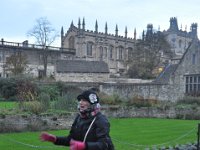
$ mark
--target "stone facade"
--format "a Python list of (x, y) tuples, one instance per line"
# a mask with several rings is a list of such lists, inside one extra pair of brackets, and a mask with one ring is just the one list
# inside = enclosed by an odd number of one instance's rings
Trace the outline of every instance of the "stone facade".
[(56, 79), (57, 81), (70, 82), (86, 82), (84, 83), (91, 82), (104, 82), (108, 80), (108, 74), (102, 73), (56, 73)]
[[(182, 57), (179, 63), (174, 66), (174, 64), (169, 64), (156, 80), (151, 83), (141, 84), (103, 84), (100, 86), (101, 90), (107, 93), (107, 94), (112, 93), (117, 93), (122, 97), (128, 98), (132, 98), (134, 96), (141, 96), (146, 99), (154, 99), (166, 101), (176, 101), (180, 99), (186, 95), (199, 96), (200, 96), (200, 44), (198, 39), (194, 39), (191, 43), (186, 51)], [(172, 68), (174, 69), (169, 69)]]
[[(8, 70), (7, 72), (5, 67), (6, 61), (6, 59), (17, 52), (22, 54), (26, 56), (27, 64), (26, 71), (25, 73), (30, 75), (34, 77), (38, 77), (41, 76), (41, 72), (43, 71), (43, 61), (42, 56), (44, 51), (42, 47), (38, 45), (30, 44), (29, 45), (27, 41), (26, 44), (22, 43), (7, 42), (2, 39), (0, 42), (0, 77), (9, 77), (12, 75), (11, 74)], [(55, 67), (56, 61), (61, 59), (64, 60), (68, 60), (73, 58), (75, 51), (74, 49), (63, 49), (56, 47), (46, 47), (46, 50), (48, 54), (47, 74), (47, 76), (54, 76), (55, 74)]]
[(163, 32), (166, 36), (166, 38), (170, 45), (171, 45), (172, 51), (173, 52), (178, 56), (181, 57), (184, 53), (190, 44), (192, 40), (192, 39), (197, 38), (197, 23), (192, 23), (190, 28), (190, 32), (186, 32), (187, 28), (185, 26), (185, 29), (179, 29), (178, 24), (177, 18), (173, 17), (171, 18), (170, 19), (170, 26), (168, 30)]
[(101, 61), (92, 61), (74, 60), (58, 60), (56, 65), (55, 74), (56, 72), (55, 77), (57, 81), (70, 82), (104, 82), (108, 80), (109, 76), (109, 71), (108, 66), (105, 62)]
[(200, 44), (198, 39), (194, 39), (191, 43), (179, 62), (176, 64), (169, 64), (159, 76), (154, 80), (149, 82), (147, 81), (143, 82), (138, 80), (134, 82), (128, 80), (124, 81), (125, 79), (120, 82), (120, 80), (114, 81), (114, 80), (101, 83), (92, 84), (86, 83), (77, 85), (83, 89), (90, 88), (94, 86), (98, 88), (103, 92), (109, 95), (116, 94), (123, 98), (130, 99), (136, 96), (141, 97), (145, 99), (154, 99), (162, 101), (170, 101), (174, 102), (178, 100), (187, 95), (198, 96), (200, 95), (200, 58)]
[[(135, 57), (131, 55), (136, 50), (135, 45), (138, 41), (136, 38), (136, 28), (134, 34), (134, 38), (128, 38), (128, 32), (126, 27), (124, 36), (118, 35), (118, 29), (117, 24), (115, 30), (115, 34), (109, 34), (108, 31), (107, 22), (105, 25), (105, 32), (98, 32), (98, 24), (96, 20), (95, 31), (85, 29), (85, 22), (84, 18), (81, 25), (79, 18), (78, 25), (79, 26), (75, 26), (72, 22), (69, 28), (65, 34), (63, 27), (61, 30), (61, 47), (66, 48), (72, 48), (76, 49), (76, 55), (75, 59), (79, 59), (89, 61), (103, 61), (107, 63), (109, 67), (110, 73), (111, 75), (118, 76), (125, 74), (128, 70), (127, 61), (130, 57)], [(197, 24), (193, 23), (191, 26), (191, 31), (189, 32), (179, 29), (178, 25), (177, 18), (173, 17), (170, 20), (170, 26), (168, 30), (164, 31), (159, 31), (164, 34), (167, 40), (171, 46), (171, 49), (174, 55), (174, 58), (180, 59), (190, 43), (193, 38), (197, 37)], [(149, 36), (149, 34), (154, 34), (153, 28), (153, 24), (147, 24), (147, 30), (142, 37), (145, 38)], [(164, 55), (161, 51), (161, 59), (168, 59), (167, 62), (170, 62), (169, 57)]]
[[(134, 45), (137, 41), (135, 37), (132, 39), (127, 37), (127, 29), (125, 29), (125, 36), (123, 37), (118, 35), (118, 29), (116, 25), (115, 35), (107, 34), (107, 23), (105, 27), (105, 33), (98, 32), (98, 25), (96, 21), (95, 31), (85, 31), (85, 23), (83, 19), (82, 28), (79, 19), (78, 28), (72, 24), (65, 35), (62, 27), (61, 34), (61, 48), (57, 48), (51, 47), (47, 48), (48, 52), (48, 75), (54, 75), (57, 81), (59, 80), (67, 82), (84, 82), (88, 84), (82, 87), (85, 88), (90, 82), (99, 87), (101, 91), (110, 94), (116, 93), (123, 97), (130, 98), (134, 96), (141, 96), (146, 99), (153, 99), (175, 101), (181, 98), (185, 95), (193, 95), (200, 96), (200, 54), (199, 41), (197, 35), (197, 24), (192, 24), (191, 28), (191, 32), (187, 32), (179, 30), (176, 18), (171, 18), (170, 23), (170, 27), (167, 31), (163, 31), (166, 35), (169, 42), (172, 44), (176, 54), (182, 53), (181, 57), (176, 59), (176, 61), (172, 62), (167, 65), (162, 73), (158, 76), (156, 80), (150, 83), (137, 81), (137, 83), (128, 82), (131, 80), (123, 80), (123, 82), (118, 81), (114, 81), (109, 78), (109, 75), (115, 75), (123, 73), (127, 71), (126, 61), (128, 58), (131, 51), (134, 51)], [(1, 40), (0, 45), (0, 71), (1, 77), (9, 76), (9, 72), (6, 72), (4, 67), (6, 58), (17, 51), (19, 51), (27, 55), (28, 65), (27, 73), (31, 74), (34, 76), (39, 76), (40, 72), (43, 69), (41, 56), (42, 54), (42, 50), (41, 46), (21, 43), (12, 43)], [(64, 60), (66, 62), (70, 60), (71, 64), (79, 63), (80, 64), (67, 69), (67, 66), (61, 64), (57, 66), (57, 61)], [(80, 70), (86, 66), (87, 61), (91, 66), (92, 62), (97, 62), (101, 67), (97, 69), (94, 64), (92, 67), (86, 67), (86, 72)], [(107, 64), (107, 66), (102, 67), (102, 64)], [(72, 70), (73, 67), (76, 70)], [(82, 67), (80, 67), (82, 63)], [(136, 31), (135, 36), (136, 38)]]
[(179, 63), (175, 71), (171, 76), (169, 84), (174, 85), (175, 88), (176, 86), (177, 91), (177, 95), (180, 95), (179, 97), (181, 97), (182, 92), (183, 93), (194, 96), (200, 96), (200, 55), (200, 44), (198, 39), (194, 39), (189, 47), (184, 54)]
[(78, 27), (74, 26), (73, 23), (71, 25), (66, 34), (64, 34), (64, 31), (62, 27), (61, 34), (61, 47), (75, 48), (76, 50), (76, 59), (79, 59), (89, 61), (103, 61), (107, 63), (109, 67), (110, 73), (111, 74), (119, 74), (125, 72), (127, 68), (125, 61), (128, 60), (128, 53), (132, 52), (136, 41), (135, 37), (134, 39), (132, 39), (127, 37), (127, 28), (126, 31), (125, 37), (121, 36), (118, 35), (118, 29), (117, 25), (116, 28), (115, 35), (111, 34), (108, 34), (107, 28), (107, 24), (106, 24), (104, 33), (98, 32), (98, 26), (97, 21), (95, 27), (95, 31), (93, 31), (85, 30), (85, 22), (83, 19), (82, 28), (81, 27), (80, 21), (79, 19)]

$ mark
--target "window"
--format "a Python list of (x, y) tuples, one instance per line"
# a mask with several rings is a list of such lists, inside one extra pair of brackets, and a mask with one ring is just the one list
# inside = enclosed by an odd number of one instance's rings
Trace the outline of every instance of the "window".
[(92, 42), (88, 42), (87, 45), (87, 56), (92, 56), (92, 51), (93, 43)]
[(104, 47), (104, 58), (107, 58), (107, 47)]
[(196, 54), (192, 54), (192, 64), (195, 65), (196, 63)]
[(200, 75), (188, 75), (190, 76), (186, 76), (185, 81), (186, 85), (185, 86), (185, 92), (187, 95), (196, 96), (200, 96)]
[(69, 48), (73, 48), (74, 50), (75, 41), (73, 36), (72, 35), (69, 39)]
[(121, 60), (123, 59), (123, 47), (121, 45), (119, 48), (119, 52), (118, 59)]
[(112, 59), (113, 59), (113, 50), (114, 50), (113, 46), (109, 46), (109, 58)]
[(133, 56), (133, 49), (132, 48), (128, 48), (128, 60), (131, 60)]
[(99, 47), (99, 52), (100, 50), (99, 55), (100, 59), (104, 58), (103, 57), (103, 47)]
[(179, 48), (183, 47), (182, 46), (182, 42), (183, 41), (179, 40)]

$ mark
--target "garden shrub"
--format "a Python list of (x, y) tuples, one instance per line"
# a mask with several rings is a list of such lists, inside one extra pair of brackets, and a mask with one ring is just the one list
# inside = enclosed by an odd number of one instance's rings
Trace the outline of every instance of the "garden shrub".
[(20, 108), (24, 111), (30, 112), (34, 114), (41, 114), (39, 113), (43, 112), (43, 107), (41, 103), (37, 101), (28, 101), (30, 102), (25, 102), (21, 103)]
[(7, 99), (16, 95), (17, 93), (17, 89), (16, 91), (17, 86), (15, 80), (12, 78), (2, 78), (4, 79), (0, 79), (0, 93), (3, 98)]
[(59, 97), (57, 101), (54, 101), (52, 108), (60, 110), (71, 111), (72, 111), (76, 110), (77, 106), (77, 101), (74, 95), (69, 94), (62, 97)]
[(31, 82), (30, 80), (26, 79), (22, 80), (24, 79), (21, 79), (17, 81), (17, 95), (20, 101), (36, 101), (37, 99), (38, 92), (38, 88), (36, 84)]
[(58, 98), (60, 94), (59, 91), (58, 87), (54, 85), (43, 85), (45, 86), (40, 86), (40, 91), (41, 93), (45, 93), (49, 95), (50, 96), (50, 100), (52, 101), (57, 100), (57, 96)]
[(38, 97), (38, 99), (41, 103), (43, 110), (44, 111), (48, 110), (50, 107), (50, 96), (46, 93), (42, 92)]
[(59, 81), (57, 82), (56, 83), (56, 87), (57, 87), (59, 91), (59, 95), (62, 96), (63, 96), (64, 92), (66, 86), (64, 82)]

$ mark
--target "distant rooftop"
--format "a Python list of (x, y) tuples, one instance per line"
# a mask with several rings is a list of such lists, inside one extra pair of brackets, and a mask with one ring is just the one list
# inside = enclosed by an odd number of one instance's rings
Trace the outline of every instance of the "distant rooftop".
[(92, 61), (76, 60), (58, 60), (56, 65), (56, 69), (58, 73), (64, 73), (68, 72), (73, 73), (109, 73), (109, 69), (107, 63), (106, 63), (102, 61)]

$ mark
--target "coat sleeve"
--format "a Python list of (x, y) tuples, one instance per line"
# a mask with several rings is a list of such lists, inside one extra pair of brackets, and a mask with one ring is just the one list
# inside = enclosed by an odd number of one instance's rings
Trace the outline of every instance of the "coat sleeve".
[(57, 137), (57, 139), (55, 143), (53, 144), (58, 145), (69, 146), (70, 140), (71, 140), (70, 136), (66, 136), (68, 137)]
[(73, 136), (72, 130), (76, 123), (78, 118), (78, 116), (77, 116), (72, 125), (69, 135), (64, 137), (65, 136), (57, 136), (56, 138), (56, 142), (53, 144), (58, 145), (69, 146), (70, 145), (70, 141), (72, 138), (72, 134)]
[(95, 142), (86, 142), (86, 144), (87, 150), (109, 150), (110, 143), (111, 145), (112, 143), (109, 135), (110, 129), (110, 125), (106, 117), (102, 115), (102, 116), (95, 121), (95, 126), (96, 128), (95, 133), (96, 131), (97, 141)]

